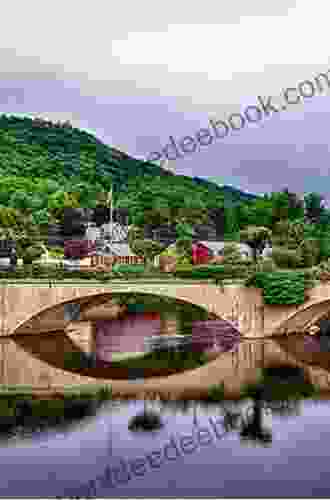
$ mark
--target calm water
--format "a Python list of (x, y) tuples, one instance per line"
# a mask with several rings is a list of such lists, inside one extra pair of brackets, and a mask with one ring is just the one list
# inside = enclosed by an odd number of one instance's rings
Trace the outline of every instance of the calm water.
[[(128, 496), (134, 497), (191, 496), (228, 496), (259, 497), (328, 496), (330, 492), (329, 476), (330, 422), (330, 406), (328, 402), (306, 402), (290, 409), (289, 415), (280, 415), (269, 409), (262, 409), (262, 426), (271, 433), (272, 442), (264, 446), (252, 437), (244, 443), (238, 429), (227, 430), (224, 421), (224, 411), (221, 406), (207, 410), (197, 407), (197, 422), (194, 423), (193, 408), (185, 411), (173, 408), (159, 408), (154, 404), (149, 407), (161, 415), (163, 426), (158, 432), (134, 433), (127, 429), (131, 418), (142, 410), (143, 402), (123, 403), (114, 407), (110, 404), (102, 409), (94, 419), (71, 430), (67, 433), (53, 433), (0, 448), (0, 461), (1, 467), (0, 496), (85, 496), (109, 497)], [(230, 408), (243, 416), (253, 412), (252, 401)]]
[[(194, 318), (193, 322), (177, 322), (175, 317), (167, 318), (165, 324), (154, 310), (150, 316), (135, 312), (118, 322), (102, 320), (98, 323), (95, 351), (101, 360), (110, 362), (113, 352), (140, 351), (145, 337), (172, 328), (176, 333), (189, 332), (197, 339), (210, 339), (217, 344), (218, 355), (213, 383), (223, 382), (227, 391), (235, 395), (246, 384), (255, 382), (260, 369), (283, 366), (296, 367), (307, 382), (319, 385), (322, 390), (322, 400), (307, 399), (296, 402), (288, 398), (278, 402), (258, 398), (241, 401), (228, 398), (223, 402), (210, 405), (190, 401), (174, 403), (113, 401), (98, 409), (94, 416), (82, 419), (65, 430), (50, 429), (24, 438), (17, 435), (14, 441), (0, 441), (0, 496), (49, 496), (112, 497), (215, 496), (264, 497), (329, 496), (330, 402), (330, 347), (328, 342), (314, 338), (293, 336), (288, 339), (245, 341), (239, 340), (234, 330), (223, 323), (205, 318)], [(22, 336), (0, 341), (0, 380), (6, 384), (55, 383), (59, 367), (63, 371), (63, 354), (73, 348), (63, 332)], [(133, 418), (144, 413), (156, 415), (162, 426), (154, 431), (131, 431)]]

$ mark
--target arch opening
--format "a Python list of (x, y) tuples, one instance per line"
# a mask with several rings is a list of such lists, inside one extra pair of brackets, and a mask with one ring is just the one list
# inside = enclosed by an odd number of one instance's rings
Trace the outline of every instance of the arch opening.
[[(129, 290), (117, 292), (101, 292), (90, 295), (62, 301), (57, 304), (44, 308), (16, 328), (13, 334), (14, 340), (20, 344), (23, 349), (29, 351), (33, 356), (46, 361), (50, 365), (72, 372), (61, 360), (52, 361), (52, 351), (60, 356), (67, 351), (77, 360), (86, 363), (78, 373), (96, 378), (103, 378), (126, 379), (130, 377), (122, 376), (125, 370), (120, 371), (120, 376), (113, 377), (108, 373), (107, 360), (101, 370), (95, 371), (90, 363), (91, 345), (90, 339), (94, 341), (93, 348), (95, 347), (95, 330), (92, 330), (92, 337), (88, 331), (85, 340), (75, 332), (66, 330), (66, 325), (93, 322), (83, 315), (90, 310), (102, 306), (107, 307), (108, 302), (120, 304), (129, 302), (133, 304), (144, 298), (147, 304), (149, 299), (155, 304), (173, 305), (179, 310), (189, 309), (188, 319), (194, 320), (190, 311), (195, 311), (199, 316), (196, 320), (200, 345), (207, 345), (209, 350), (210, 338), (213, 334), (212, 341), (214, 345), (216, 335), (207, 328), (218, 322), (225, 323), (233, 328), (229, 322), (208, 311), (206, 308), (183, 299), (163, 294), (133, 292)], [(44, 331), (40, 330), (35, 333), (47, 333), (47, 321), (52, 321), (54, 317), (56, 321), (53, 332), (62, 333), (66, 339), (62, 349), (46, 347), (47, 342), (55, 342), (56, 335), (47, 335), (50, 341), (44, 341), (38, 336), (33, 336), (35, 325), (45, 326)], [(118, 322), (112, 330), (113, 337), (117, 334), (116, 330), (123, 332), (123, 325)], [(236, 329), (237, 334), (232, 340), (236, 343), (240, 335)], [(151, 376), (158, 376), (162, 374), (151, 370)], [(166, 376), (172, 374), (173, 370), (167, 370)], [(178, 365), (176, 369), (189, 369)], [(29, 346), (29, 336), (34, 346)], [(168, 335), (174, 337), (176, 333)], [(178, 338), (186, 335), (177, 335)], [(107, 322), (113, 324), (113, 320)], [(226, 341), (228, 346), (228, 335)], [(28, 327), (30, 323), (30, 332)], [(148, 354), (147, 350), (144, 354)]]
[[(208, 316), (208, 320), (215, 321), (220, 321), (229, 325), (238, 333), (240, 333), (236, 325), (231, 321), (222, 317), (213, 311), (208, 310), (207, 306), (202, 306), (191, 301), (170, 294), (151, 292), (134, 292), (127, 290), (128, 291), (103, 292), (99, 292), (80, 297), (70, 298), (51, 305), (44, 307), (27, 319), (25, 319), (18, 324), (10, 335), (16, 335), (20, 333), (27, 333), (26, 328), (32, 328), (34, 322), (42, 321), (52, 311), (56, 314), (59, 321), (59, 329), (61, 329), (60, 322), (64, 322), (70, 321), (79, 317), (79, 313), (85, 309), (104, 305), (112, 300), (122, 296), (131, 297), (137, 296), (156, 297), (163, 300), (168, 300), (179, 305), (192, 307)], [(68, 312), (71, 308), (72, 316)], [(63, 308), (63, 320), (61, 316)], [(27, 326), (32, 323), (31, 327)]]

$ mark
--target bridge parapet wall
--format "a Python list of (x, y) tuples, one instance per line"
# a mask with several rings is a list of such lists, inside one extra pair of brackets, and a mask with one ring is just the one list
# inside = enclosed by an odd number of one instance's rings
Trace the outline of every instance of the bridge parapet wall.
[(266, 337), (276, 334), (282, 334), (288, 331), (298, 331), (308, 324), (330, 307), (330, 285), (320, 285), (311, 290), (309, 299), (303, 305), (266, 305), (263, 300), (262, 290), (255, 288), (248, 288), (239, 284), (225, 286), (223, 290), (219, 287), (209, 283), (152, 282), (114, 282), (107, 286), (65, 285), (56, 285), (52, 287), (45, 285), (9, 285), (0, 287), (0, 334), (4, 336), (11, 335), (26, 322), (43, 311), (47, 311), (48, 316), (55, 323), (61, 324), (64, 319), (64, 308), (63, 303), (100, 295), (110, 295), (120, 293), (144, 293), (172, 298), (194, 304), (221, 318), (230, 322), (244, 336), (252, 338), (257, 337)]
[[(175, 282), (171, 283), (124, 283), (120, 282), (105, 286), (55, 286), (51, 287), (39, 285), (35, 286), (26, 286), (10, 285), (1, 288), (0, 305), (1, 335), (5, 336), (13, 334), (15, 330), (33, 317), (48, 309), (52, 319), (60, 322), (64, 319), (61, 304), (86, 297), (105, 294), (109, 294), (109, 300), (112, 294), (121, 293), (147, 293), (155, 295), (168, 297), (194, 304), (221, 318), (230, 321), (243, 335), (255, 333), (262, 336), (263, 318), (263, 303), (261, 290), (255, 289), (248, 289), (240, 285), (226, 286), (223, 291), (215, 285), (204, 283), (193, 283), (183, 284)], [(54, 308), (53, 313), (50, 308)]]

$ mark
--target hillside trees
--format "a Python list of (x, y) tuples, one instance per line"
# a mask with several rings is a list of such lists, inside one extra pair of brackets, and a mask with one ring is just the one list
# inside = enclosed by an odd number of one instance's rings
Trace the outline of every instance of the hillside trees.
[(320, 223), (323, 215), (325, 215), (326, 211), (324, 204), (324, 200), (323, 196), (317, 193), (313, 192), (308, 194), (304, 197), (305, 205), (305, 215), (307, 223)]
[(127, 207), (131, 213), (132, 223), (141, 227), (149, 224), (153, 226), (158, 226), (164, 224), (169, 224), (186, 223), (190, 224), (203, 223), (208, 220), (208, 209), (210, 202), (207, 191), (201, 187), (194, 188), (194, 194), (192, 197), (192, 191), (193, 187), (192, 180), (176, 178), (174, 183), (171, 178), (157, 177), (143, 177), (145, 178), (135, 179), (130, 182), (128, 186), (128, 192), (122, 198), (120, 202), (122, 207)]
[(57, 191), (49, 196), (48, 205), (50, 211), (55, 218), (58, 222), (63, 223), (64, 221), (64, 214), (66, 208), (80, 208), (79, 197), (78, 193), (69, 193), (65, 191)]
[(246, 242), (251, 248), (253, 253), (253, 257), (256, 262), (258, 255), (262, 252), (266, 245), (266, 242), (271, 240), (271, 232), (268, 228), (261, 226), (248, 226), (247, 228), (240, 231), (240, 235), (241, 241)]
[(35, 224), (32, 215), (9, 207), (0, 207), (0, 239), (12, 239), (16, 241), (18, 257), (23, 258), (23, 263), (31, 263), (42, 255), (43, 251), (41, 244), (41, 238), (39, 230)]
[(300, 218), (304, 216), (304, 203), (298, 197), (295, 193), (290, 193), (287, 188), (279, 192), (273, 192), (270, 197), (270, 200), (272, 204), (272, 227), (278, 222), (284, 219), (294, 220)]
[(156, 241), (144, 239), (144, 234), (143, 229), (136, 226), (132, 226), (129, 231), (128, 238), (129, 246), (134, 253), (138, 256), (144, 257), (146, 262), (145, 271), (149, 272), (153, 265), (154, 258), (161, 253), (161, 251), (165, 248), (163, 245)]
[(156, 165), (138, 160), (113, 149), (103, 143), (91, 134), (73, 127), (40, 119), (23, 118), (14, 116), (0, 115), (0, 174), (5, 175), (22, 176), (31, 179), (41, 177), (57, 180), (61, 180), (75, 176), (79, 176), (81, 180), (90, 184), (101, 183), (106, 191), (113, 182), (119, 185), (127, 184), (128, 178), (136, 175), (139, 169), (146, 173), (163, 175), (163, 170)]

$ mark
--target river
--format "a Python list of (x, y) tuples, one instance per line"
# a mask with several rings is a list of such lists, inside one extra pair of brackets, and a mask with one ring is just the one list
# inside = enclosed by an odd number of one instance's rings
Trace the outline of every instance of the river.
[[(65, 430), (53, 428), (24, 437), (19, 435), (13, 440), (0, 440), (0, 496), (77, 497), (156, 497), (174, 496), (289, 497), (304, 496), (322, 497), (330, 495), (328, 475), (328, 451), (330, 447), (330, 358), (328, 345), (315, 338), (294, 335), (288, 339), (242, 340), (233, 328), (206, 317), (197, 317), (191, 322), (178, 321), (178, 315), (164, 316), (155, 311), (147, 312), (134, 311), (119, 320), (96, 322), (96, 336), (93, 349), (94, 361), (105, 364), (108, 370), (116, 353), (142, 352), (145, 338), (152, 335), (190, 334), (199, 339), (206, 335), (216, 346), (216, 358), (200, 370), (208, 370), (214, 383), (223, 383), (226, 390), (224, 400), (214, 404), (197, 401), (109, 401), (88, 418), (82, 418)], [(73, 348), (63, 331), (50, 334), (23, 335), (0, 340), (1, 384), (40, 383), (40, 378), (51, 384), (53, 374), (67, 371), (63, 365), (63, 351)], [(318, 397), (272, 399), (264, 393), (241, 400), (237, 397), (241, 388), (257, 382), (260, 370), (268, 370), (268, 377), (277, 387), (284, 382), (277, 374), (292, 373), (307, 384), (316, 384), (322, 389)], [(132, 424), (137, 416), (152, 415), (161, 424), (153, 430), (136, 430)], [(185, 372), (190, 381), (194, 379), (194, 372)], [(222, 331), (227, 340), (222, 342)]]

